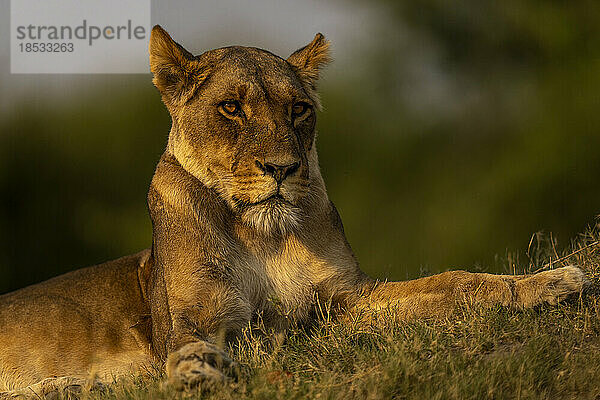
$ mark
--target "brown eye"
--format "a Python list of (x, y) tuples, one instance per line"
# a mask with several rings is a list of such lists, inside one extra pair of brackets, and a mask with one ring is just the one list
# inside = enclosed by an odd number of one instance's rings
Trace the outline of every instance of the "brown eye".
[(299, 102), (299, 103), (294, 104), (292, 108), (292, 116), (295, 118), (299, 117), (306, 113), (309, 108), (308, 104), (303, 102)]
[(220, 104), (221, 109), (227, 114), (234, 116), (238, 114), (241, 110), (241, 108), (239, 102), (235, 101), (225, 101)]

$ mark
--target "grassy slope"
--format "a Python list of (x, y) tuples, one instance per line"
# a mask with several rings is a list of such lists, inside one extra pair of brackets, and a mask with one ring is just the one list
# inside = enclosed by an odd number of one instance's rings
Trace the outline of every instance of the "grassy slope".
[[(578, 239), (571, 250), (584, 249), (564, 260), (561, 264), (577, 264), (583, 267), (593, 283), (586, 295), (556, 307), (549, 306), (520, 312), (500, 308), (487, 310), (468, 308), (461, 309), (456, 318), (448, 321), (395, 323), (384, 316), (378, 325), (359, 328), (330, 321), (325, 318), (311, 332), (293, 331), (282, 346), (272, 346), (268, 340), (248, 337), (232, 352), (242, 367), (239, 381), (210, 391), (197, 391), (180, 394), (160, 384), (161, 377), (137, 379), (133, 382), (117, 384), (111, 393), (90, 395), (97, 399), (119, 398), (147, 399), (187, 397), (217, 399), (321, 398), (325, 399), (350, 398), (364, 399), (391, 398), (438, 399), (525, 398), (598, 398), (600, 391), (600, 245), (587, 246), (599, 239), (599, 232), (593, 232)], [(538, 248), (536, 262), (548, 261)], [(533, 262), (529, 268), (540, 267)], [(550, 247), (548, 255), (556, 253)]]

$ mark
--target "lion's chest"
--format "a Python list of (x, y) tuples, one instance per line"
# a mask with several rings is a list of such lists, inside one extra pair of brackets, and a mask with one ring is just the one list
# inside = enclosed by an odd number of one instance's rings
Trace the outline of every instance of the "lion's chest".
[(292, 320), (301, 321), (307, 318), (315, 300), (315, 288), (317, 284), (317, 277), (315, 273), (315, 258), (304, 248), (292, 242), (287, 244), (276, 251), (266, 252), (267, 256), (259, 252), (253, 253), (247, 253), (239, 269), (240, 273), (238, 279), (239, 288), (251, 304), (256, 317), (262, 318), (265, 324), (275, 326), (285, 325)]

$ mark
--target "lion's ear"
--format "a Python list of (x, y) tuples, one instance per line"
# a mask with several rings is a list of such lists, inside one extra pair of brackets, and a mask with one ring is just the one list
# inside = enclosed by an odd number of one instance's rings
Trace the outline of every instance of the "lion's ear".
[(149, 48), (150, 68), (153, 75), (153, 82), (162, 95), (163, 100), (168, 107), (183, 104), (191, 98), (197, 89), (206, 78), (208, 71), (195, 57), (172, 39), (167, 32), (157, 24), (152, 30), (150, 37)]
[(305, 87), (310, 96), (314, 96), (318, 106), (318, 98), (316, 92), (316, 85), (319, 78), (319, 70), (331, 61), (329, 49), (330, 44), (321, 33), (317, 33), (312, 41), (307, 45), (297, 50), (288, 57), (287, 61), (293, 68)]

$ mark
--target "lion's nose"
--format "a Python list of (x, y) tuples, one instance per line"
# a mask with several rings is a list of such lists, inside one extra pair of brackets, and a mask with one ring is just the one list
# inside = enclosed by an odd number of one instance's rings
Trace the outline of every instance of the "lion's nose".
[(289, 176), (295, 173), (299, 169), (300, 165), (299, 161), (290, 164), (284, 165), (279, 165), (274, 163), (268, 162), (261, 163), (260, 161), (256, 160), (256, 164), (258, 168), (262, 170), (264, 174), (272, 176), (278, 183), (280, 183)]

